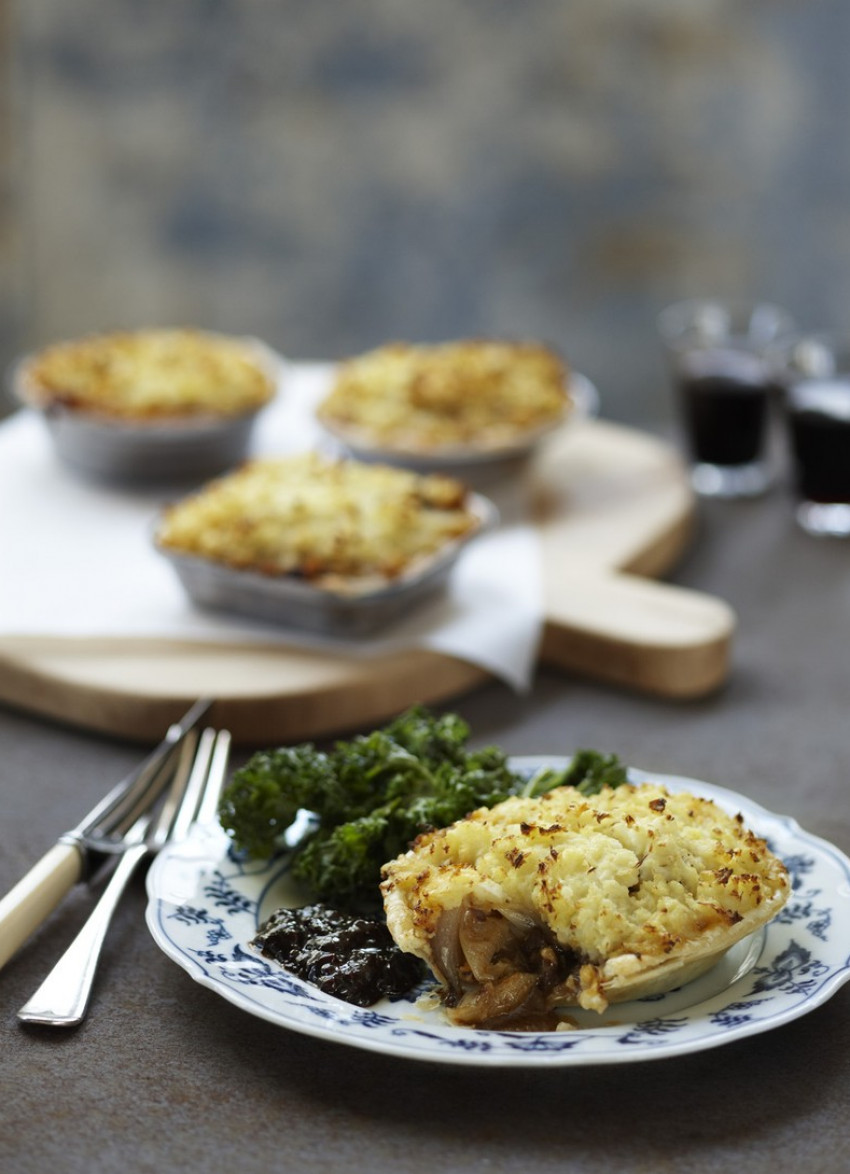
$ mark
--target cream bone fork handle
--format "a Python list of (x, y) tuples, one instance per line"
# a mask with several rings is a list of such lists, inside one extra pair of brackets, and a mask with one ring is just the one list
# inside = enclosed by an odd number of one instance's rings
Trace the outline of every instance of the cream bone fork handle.
[(85, 1018), (103, 943), (113, 914), (134, 872), (145, 857), (155, 853), (168, 841), (185, 840), (193, 825), (203, 826), (215, 823), (219, 794), (226, 774), (231, 739), (229, 732), (205, 729), (196, 746), (187, 742), (168, 794), (158, 815), (143, 815), (127, 834), (128, 844), (97, 904), (81, 930), (32, 997), (17, 1015), (21, 1022), (53, 1027), (75, 1027)]
[(0, 968), (4, 965), (53, 911), (76, 883), (92, 876), (111, 854), (122, 852), (128, 847), (123, 834), (155, 800), (169, 781), (175, 764), (175, 757), (186, 738), (201, 722), (211, 706), (211, 700), (201, 698), (187, 712), (181, 720), (170, 727), (164, 739), (129, 776), (114, 787), (76, 827), (64, 834), (0, 902)]

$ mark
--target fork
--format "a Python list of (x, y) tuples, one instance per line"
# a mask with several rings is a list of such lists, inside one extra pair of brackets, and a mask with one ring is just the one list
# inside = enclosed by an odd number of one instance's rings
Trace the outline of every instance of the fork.
[(187, 737), (203, 720), (212, 703), (202, 698), (176, 723), (170, 727), (164, 739), (135, 770), (113, 788), (77, 826), (62, 835), (48, 851), (0, 901), (0, 967), (9, 961), (32, 933), (43, 923), (76, 883), (82, 880), (90, 881), (106, 862), (127, 847), (127, 831), (142, 814), (153, 806), (173, 776), (179, 750)]
[(57, 1027), (78, 1026), (85, 1018), (105, 936), (118, 903), (137, 867), (147, 856), (155, 854), (166, 843), (185, 839), (194, 825), (202, 826), (214, 820), (220, 791), (226, 772), (231, 739), (229, 732), (205, 729), (199, 739), (194, 735), (184, 743), (170, 789), (157, 816), (147, 813), (138, 819), (126, 833), (127, 847), (120, 857), (110, 880), (85, 924), (30, 1000), (17, 1013), (21, 1022)]

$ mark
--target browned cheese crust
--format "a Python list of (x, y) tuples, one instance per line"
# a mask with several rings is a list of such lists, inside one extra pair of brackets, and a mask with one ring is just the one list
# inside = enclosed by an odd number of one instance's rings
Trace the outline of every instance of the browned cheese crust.
[(272, 399), (276, 388), (267, 363), (261, 360), (259, 349), (243, 340), (193, 330), (167, 329), (115, 332), (55, 344), (39, 352), (24, 364), (20, 373), (23, 396), (36, 407), (57, 407), (96, 414), (118, 421), (140, 422), (207, 415), (233, 417), (255, 411)]
[(455, 450), (491, 451), (517, 444), (536, 432), (564, 419), (572, 405), (567, 389), (569, 373), (566, 364), (554, 351), (538, 343), (471, 340), (428, 346), (395, 342), (341, 364), (333, 388), (317, 412), (324, 425), (352, 443), (389, 451), (423, 455)]
[(442, 985), (442, 998), (454, 1023), (478, 1026), (500, 1026), (572, 1005), (601, 1012), (610, 1003), (676, 988), (711, 966), (733, 944), (773, 917), (788, 897), (789, 883), (785, 867), (760, 838), (710, 800), (646, 784), (624, 786), (587, 799), (571, 788), (558, 788), (538, 799), (511, 798), (489, 810), (482, 809), (447, 828), (421, 835), (409, 852), (386, 865), (382, 887), (389, 928), (400, 947), (425, 959)]
[(159, 546), (177, 553), (199, 556), (239, 570), (250, 570), (269, 575), (296, 575), (316, 585), (343, 587), (345, 583), (378, 586), (411, 571), (446, 547), (476, 530), (480, 519), (468, 508), (466, 487), (451, 478), (437, 475), (422, 476), (405, 470), (348, 460), (334, 461), (312, 452), (290, 457), (256, 460), (213, 482), (167, 510), (156, 535)]

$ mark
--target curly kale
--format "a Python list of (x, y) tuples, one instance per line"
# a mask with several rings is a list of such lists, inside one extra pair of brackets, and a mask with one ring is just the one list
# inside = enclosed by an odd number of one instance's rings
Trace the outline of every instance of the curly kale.
[(219, 818), (223, 827), (231, 833), (237, 846), (253, 857), (269, 857), (278, 841), (294, 821), (299, 810), (307, 809), (330, 818), (345, 811), (345, 797), (327, 756), (308, 743), (301, 746), (258, 752), (242, 770), (235, 771), (222, 793), (219, 808)]
[(528, 783), (522, 792), (526, 796), (537, 797), (556, 787), (571, 786), (585, 796), (597, 795), (605, 786), (613, 789), (627, 782), (627, 768), (622, 765), (616, 755), (605, 755), (595, 750), (583, 749), (575, 753), (566, 768), (542, 768)]
[(530, 780), (510, 768), (506, 754), (495, 745), (474, 751), (468, 750), (469, 726), (455, 714), (436, 716), (417, 706), (377, 731), (337, 743), (326, 753), (310, 744), (259, 752), (234, 774), (222, 794), (219, 810), (221, 825), (230, 833), (236, 847), (252, 857), (268, 857), (278, 850), (299, 811), (309, 811), (314, 817), (302, 839), (294, 846), (293, 875), (306, 884), (317, 898), (342, 908), (353, 908), (377, 902), (381, 865), (403, 852), (421, 832), (447, 825), (477, 809), (519, 794), (539, 795), (557, 785), (573, 785), (586, 794), (625, 782), (625, 772), (614, 756), (605, 757), (594, 751), (580, 751), (564, 771), (544, 769)]

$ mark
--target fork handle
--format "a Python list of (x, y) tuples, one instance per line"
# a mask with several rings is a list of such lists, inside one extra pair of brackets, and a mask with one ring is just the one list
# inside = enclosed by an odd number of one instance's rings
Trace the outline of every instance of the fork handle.
[(8, 961), (57, 906), (63, 898), (83, 875), (83, 858), (79, 849), (73, 843), (57, 842), (0, 901), (0, 968)]
[(60, 1027), (77, 1026), (85, 1017), (105, 935), (117, 905), (136, 867), (148, 852), (147, 844), (141, 843), (129, 848), (122, 854), (109, 882), (89, 917), (76, 937), (29, 1001), (18, 1011), (18, 1019), (24, 1022)]

